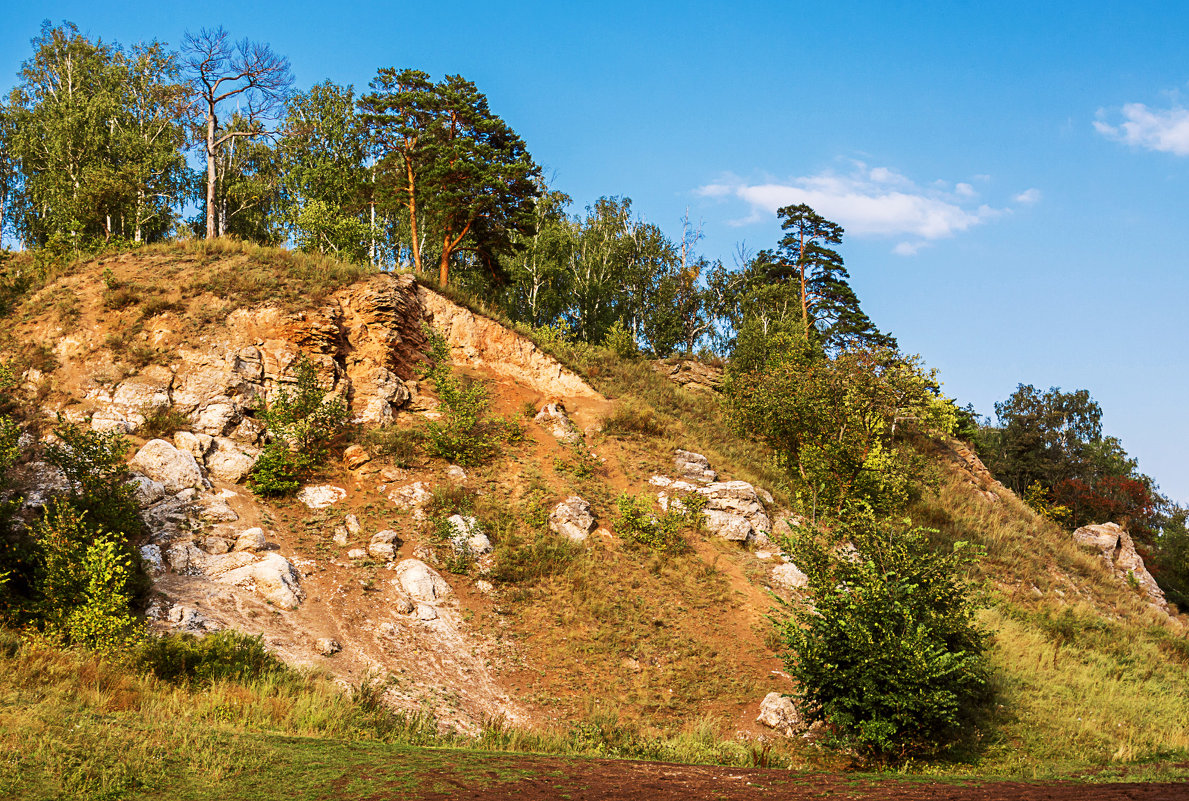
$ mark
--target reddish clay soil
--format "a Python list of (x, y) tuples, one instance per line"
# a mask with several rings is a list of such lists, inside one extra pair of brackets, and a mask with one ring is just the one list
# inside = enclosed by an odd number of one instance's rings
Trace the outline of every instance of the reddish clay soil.
[(849, 799), (893, 799), (899, 801), (1079, 801), (1183, 801), (1189, 798), (1189, 783), (1126, 783), (1092, 784), (1077, 783), (971, 782), (960, 783), (895, 779), (874, 781), (837, 774), (799, 774), (776, 770), (744, 769), (643, 762), (602, 760), (578, 761), (535, 758), (509, 761), (503, 768), (534, 774), (531, 778), (507, 781), (493, 771), (488, 776), (486, 786), (475, 787), (484, 779), (469, 779), (464, 787), (457, 774), (424, 773), (426, 790), (416, 797), (425, 801), (482, 801), (566, 799), (570, 801), (773, 801), (828, 798)]

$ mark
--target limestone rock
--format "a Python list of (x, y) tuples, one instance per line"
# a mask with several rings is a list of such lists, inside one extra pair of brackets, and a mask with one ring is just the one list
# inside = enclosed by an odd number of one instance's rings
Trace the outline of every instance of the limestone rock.
[(207, 456), (214, 448), (214, 438), (206, 434), (198, 434), (186, 431), (180, 431), (174, 433), (173, 440), (174, 445), (180, 450), (186, 451), (192, 454), (198, 464), (205, 465)]
[(185, 575), (199, 575), (205, 570), (209, 557), (195, 546), (192, 542), (179, 542), (171, 545), (166, 551), (165, 558), (170, 569), (175, 573)]
[(546, 428), (558, 440), (570, 444), (575, 443), (582, 439), (582, 435), (570, 419), (564, 406), (559, 400), (544, 405), (534, 418), (534, 422)]
[(368, 554), (364, 549), (357, 548), (349, 550), (347, 556), (353, 561), (361, 561), (367, 558)]
[(396, 550), (401, 546), (401, 540), (394, 530), (384, 530), (372, 535), (368, 547), (368, 554), (374, 558), (389, 561), (394, 559)]
[(680, 449), (676, 449), (675, 454), (675, 464), (678, 474), (685, 480), (706, 484), (716, 481), (718, 477), (717, 473), (711, 468), (709, 461), (704, 455)]
[(297, 495), (297, 499), (309, 508), (314, 510), (326, 508), (344, 499), (347, 494), (345, 489), (331, 485), (317, 485), (303, 488)]
[(268, 601), (283, 609), (294, 609), (300, 605), (302, 598), (299, 577), (289, 560), (274, 551), (266, 554), (256, 561), (218, 573), (213, 577), (223, 583), (247, 587), (254, 590)]
[(256, 551), (263, 550), (267, 545), (264, 530), (258, 527), (252, 527), (241, 532), (237, 538), (234, 547), (234, 551)]
[(371, 460), (371, 455), (362, 447), (356, 444), (352, 444), (345, 449), (343, 455), (343, 461), (346, 467), (350, 470), (356, 470)]
[(331, 656), (342, 651), (342, 646), (338, 641), (331, 638), (319, 638), (315, 645), (316, 649), (321, 656)]
[(133, 496), (139, 508), (143, 509), (151, 506), (162, 500), (165, 495), (165, 490), (162, 484), (145, 476), (135, 475), (128, 482), (133, 490)]
[(548, 525), (551, 531), (566, 537), (576, 543), (584, 542), (592, 531), (596, 528), (596, 521), (591, 513), (589, 503), (577, 496), (571, 496), (554, 508), (548, 519)]
[(800, 713), (790, 699), (776, 692), (771, 692), (762, 701), (760, 711), (757, 722), (778, 732), (787, 737), (795, 736), (806, 728), (806, 724)]
[(147, 544), (140, 547), (139, 552), (142, 560), (151, 575), (155, 576), (165, 572), (166, 567), (160, 547), (154, 544)]
[(480, 592), (486, 595), (492, 595), (495, 591), (495, 587), (491, 582), (484, 579), (481, 579), (475, 582), (475, 588)]
[(203, 549), (209, 554), (215, 555), (227, 553), (230, 549), (228, 543), (224, 538), (216, 536), (208, 536), (203, 541)]
[(223, 436), (235, 428), (242, 418), (235, 404), (220, 401), (207, 404), (190, 416), (194, 431), (214, 436)]
[(723, 381), (723, 368), (710, 365), (691, 359), (672, 359), (652, 363), (653, 369), (685, 389), (698, 392), (719, 392)]
[(187, 488), (205, 488), (205, 483), (199, 466), (191, 453), (178, 450), (175, 446), (165, 440), (155, 439), (145, 444), (129, 462), (129, 467), (162, 484), (166, 493), (175, 494)]
[(706, 526), (710, 531), (730, 540), (745, 542), (760, 534), (768, 535), (772, 527), (756, 489), (749, 483), (742, 481), (713, 482), (695, 490), (708, 499), (704, 514)]
[(771, 581), (773, 585), (788, 590), (797, 590), (805, 588), (808, 584), (808, 577), (792, 562), (775, 565), (771, 571)]
[(468, 477), (464, 469), (457, 465), (449, 465), (446, 472), (447, 478), (457, 483), (461, 483), (466, 481)]
[(457, 552), (474, 556), (485, 555), (494, 549), (487, 535), (481, 530), (475, 517), (455, 514), (447, 519), (452, 528), (451, 542)]
[(1168, 605), (1163, 592), (1144, 564), (1143, 560), (1136, 550), (1130, 534), (1115, 522), (1081, 527), (1074, 532), (1073, 536), (1075, 543), (1094, 549), (1108, 566), (1116, 577), (1123, 581), (1134, 580), (1146, 595), (1151, 603), (1163, 610), (1168, 611)]
[(213, 449), (206, 458), (206, 466), (210, 475), (217, 479), (232, 483), (238, 483), (247, 477), (260, 455), (260, 449), (253, 446), (237, 442), (232, 439), (222, 436), (213, 438)]
[(239, 519), (238, 515), (223, 498), (209, 498), (203, 502), (199, 509), (199, 514), (202, 520), (211, 523), (223, 523), (234, 522)]
[(420, 603), (437, 603), (449, 596), (452, 591), (446, 581), (433, 569), (419, 559), (404, 559), (394, 568), (397, 576), (394, 582), (413, 600)]
[(349, 514), (344, 517), (344, 522), (343, 522), (346, 532), (352, 536), (359, 536), (362, 532), (362, 526), (358, 518), (355, 514)]
[(93, 431), (100, 432), (116, 432), (122, 434), (129, 434), (134, 432), (138, 426), (133, 422), (127, 419), (123, 414), (113, 408), (96, 410), (90, 421), (90, 426)]
[(393, 606), (396, 612), (400, 614), (412, 614), (415, 610), (415, 605), (410, 597), (402, 591), (398, 590), (394, 602)]
[(437, 619), (439, 616), (437, 609), (431, 605), (427, 604), (418, 604), (416, 610), (418, 619), (424, 621), (429, 621)]
[(345, 546), (349, 544), (349, 538), (348, 531), (345, 525), (340, 524), (335, 527), (333, 531), (332, 540), (336, 545)]
[(244, 417), (238, 425), (232, 430), (228, 436), (232, 439), (250, 444), (258, 444), (265, 433), (266, 428), (263, 422), (251, 417)]
[(414, 482), (414, 483), (392, 490), (386, 497), (399, 508), (416, 508), (424, 505), (432, 499), (432, 493), (428, 490), (423, 482)]

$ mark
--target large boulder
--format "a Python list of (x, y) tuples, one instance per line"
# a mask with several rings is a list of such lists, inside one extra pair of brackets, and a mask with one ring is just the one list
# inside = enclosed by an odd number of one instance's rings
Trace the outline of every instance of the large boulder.
[(576, 543), (584, 542), (592, 531), (596, 528), (596, 521), (591, 513), (589, 503), (577, 496), (571, 496), (554, 508), (548, 519), (548, 527), (556, 533), (566, 537)]
[(1072, 534), (1075, 543), (1094, 550), (1101, 557), (1114, 575), (1122, 581), (1135, 583), (1153, 605), (1167, 611), (1168, 605), (1163, 592), (1146, 567), (1142, 558), (1135, 549), (1134, 543), (1128, 532), (1114, 522), (1081, 527)]
[(709, 461), (704, 455), (680, 449), (676, 449), (675, 454), (675, 466), (679, 475), (686, 480), (706, 484), (716, 481), (718, 477), (717, 473), (711, 468)]
[(808, 585), (808, 577), (792, 562), (775, 565), (771, 571), (771, 583), (776, 587), (791, 591), (803, 589)]
[(232, 483), (237, 483), (245, 479), (259, 457), (261, 450), (253, 446), (237, 442), (232, 439), (222, 436), (213, 438), (213, 450), (206, 456), (206, 466), (209, 473), (213, 478)]
[(289, 561), (276, 552), (270, 552), (245, 564), (243, 559), (251, 555), (246, 552), (238, 552), (219, 557), (209, 557), (210, 560), (220, 560), (212, 565), (209, 560), (206, 572), (219, 582), (251, 589), (276, 606), (288, 610), (297, 608), (302, 600), (302, 592), (297, 572)]
[(772, 525), (759, 494), (754, 486), (744, 481), (713, 482), (703, 487), (699, 487), (695, 490), (706, 497), (707, 503), (704, 512), (706, 526), (711, 531), (727, 539), (744, 542), (771, 532)]
[(205, 483), (200, 467), (192, 454), (180, 450), (166, 440), (154, 439), (145, 444), (129, 462), (130, 468), (162, 484), (166, 493), (175, 494), (187, 488), (204, 489)]
[(332, 485), (305, 486), (297, 495), (297, 499), (309, 508), (316, 510), (326, 508), (343, 500), (347, 495), (346, 490)]
[(396, 531), (390, 530), (384, 530), (374, 534), (371, 538), (367, 548), (368, 554), (374, 558), (389, 561), (394, 559), (396, 551), (402, 543)]
[(394, 568), (397, 576), (394, 582), (401, 591), (415, 602), (432, 604), (443, 600), (452, 593), (450, 586), (438, 573), (422, 561), (417, 559), (404, 559)]
[(800, 713), (790, 699), (776, 692), (771, 692), (762, 701), (757, 722), (787, 737), (793, 737), (806, 729), (807, 725)]

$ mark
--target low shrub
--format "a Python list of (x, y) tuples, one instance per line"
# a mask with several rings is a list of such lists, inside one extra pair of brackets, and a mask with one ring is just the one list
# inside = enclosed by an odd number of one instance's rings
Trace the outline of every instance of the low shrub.
[(651, 407), (628, 400), (616, 404), (611, 414), (602, 420), (602, 431), (610, 436), (629, 437), (638, 436), (650, 438), (666, 436), (670, 433), (668, 425), (660, 419)]
[(529, 585), (549, 576), (564, 572), (585, 554), (585, 548), (565, 538), (540, 531), (530, 538), (523, 538), (518, 535), (511, 536), (496, 546), (494, 564), (489, 575), (492, 580), (499, 583)]
[(629, 541), (655, 551), (672, 554), (688, 550), (689, 546), (681, 533), (691, 522), (688, 513), (674, 505), (660, 514), (654, 513), (652, 501), (647, 494), (635, 495), (621, 494), (617, 500), (618, 517), (615, 522), (616, 532)]
[(167, 438), (178, 431), (187, 429), (190, 424), (189, 418), (175, 409), (172, 405), (163, 404), (143, 408), (141, 413), (145, 421), (140, 428), (140, 433), (145, 439)]
[(363, 431), (360, 437), (360, 443), (375, 457), (388, 457), (398, 467), (405, 468), (412, 467), (415, 463), (418, 455), (425, 442), (425, 433), (421, 429), (400, 427), (395, 424), (381, 427), (369, 428)]
[(176, 684), (204, 684), (222, 680), (233, 681), (247, 681), (285, 672), (287, 668), (272, 654), (267, 651), (260, 636), (252, 637), (233, 630), (223, 630), (199, 637), (186, 633), (147, 638), (135, 652), (134, 663), (141, 672), (149, 673), (164, 681)]

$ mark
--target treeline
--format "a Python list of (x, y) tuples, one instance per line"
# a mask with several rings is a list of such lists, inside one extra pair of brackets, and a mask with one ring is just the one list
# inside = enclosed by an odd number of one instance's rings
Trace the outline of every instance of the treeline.
[(781, 210), (787, 234), (776, 249), (740, 255), (729, 268), (696, 252), (701, 229), (686, 217), (676, 240), (638, 215), (627, 197), (602, 197), (574, 215), (571, 197), (546, 185), (522, 138), (491, 109), (476, 85), (455, 74), (437, 80), (417, 69), (380, 68), (364, 93), (329, 81), (295, 92), (287, 60), (258, 42), (234, 41), (221, 29), (186, 35), (177, 52), (158, 41), (128, 47), (85, 36), (70, 22), (54, 27), (47, 20), (0, 111), (0, 231), (32, 251), (77, 254), (101, 245), (155, 242), (174, 238), (227, 236), (325, 254), (377, 268), (410, 270), (483, 297), (517, 322), (555, 329), (571, 340), (599, 344), (609, 339), (659, 358), (707, 349), (728, 355), (746, 319), (759, 319), (765, 330), (794, 320), (835, 352), (854, 343), (893, 344), (862, 314), (837, 251), (843, 230), (802, 206)]

